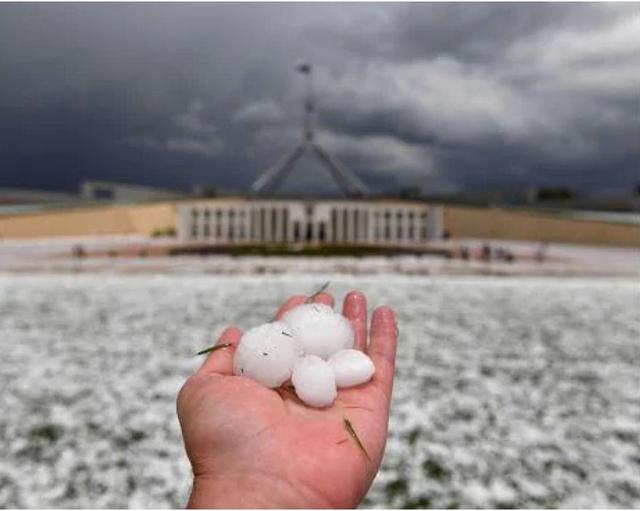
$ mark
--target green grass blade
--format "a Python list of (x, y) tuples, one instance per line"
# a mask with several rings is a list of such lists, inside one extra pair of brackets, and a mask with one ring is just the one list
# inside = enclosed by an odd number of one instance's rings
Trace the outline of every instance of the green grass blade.
[(215, 345), (214, 346), (204, 349), (198, 352), (196, 355), (197, 356), (209, 353), (220, 349), (227, 348), (233, 346), (229, 343), (225, 343), (221, 344)]

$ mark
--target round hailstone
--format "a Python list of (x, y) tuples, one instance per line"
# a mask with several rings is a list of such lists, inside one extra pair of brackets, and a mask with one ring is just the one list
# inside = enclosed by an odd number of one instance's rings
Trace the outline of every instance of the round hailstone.
[(280, 321), (261, 325), (250, 329), (243, 334), (234, 356), (234, 374), (248, 377), (269, 388), (276, 388), (286, 381), (291, 377), (294, 365), (302, 354), (301, 348), (294, 340), (292, 332), (286, 324)]
[(329, 358), (328, 363), (332, 368), (335, 376), (336, 384), (338, 388), (347, 388), (362, 384), (370, 380), (376, 370), (371, 359), (364, 353), (360, 351), (352, 349), (346, 349), (338, 352)]
[(291, 310), (283, 317), (283, 321), (289, 326), (295, 338), (301, 345), (306, 355), (315, 355), (325, 359), (337, 352), (344, 349), (352, 348), (354, 343), (354, 331), (349, 321), (342, 315), (336, 312), (328, 305), (314, 303), (301, 305)]
[(292, 381), (297, 395), (302, 401), (311, 406), (319, 408), (329, 406), (333, 403), (337, 395), (335, 377), (331, 368), (327, 362), (319, 357), (314, 355), (306, 355), (296, 363), (293, 370)]

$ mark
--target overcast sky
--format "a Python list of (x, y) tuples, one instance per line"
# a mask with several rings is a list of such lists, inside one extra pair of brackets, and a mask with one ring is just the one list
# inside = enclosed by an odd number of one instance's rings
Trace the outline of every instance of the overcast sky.
[[(5, 4), (0, 5), (0, 187), (74, 190), (82, 179), (102, 179), (189, 189), (198, 182), (227, 190), (246, 190), (255, 177), (300, 140), (302, 79), (292, 68), (301, 56), (312, 61), (319, 111), (318, 141), (376, 190), (388, 192), (418, 186), (426, 193), (539, 185), (570, 186), (588, 193), (631, 189), (640, 179), (640, 4), (478, 4), (76, 4)], [(290, 186), (323, 188), (324, 175), (309, 157), (292, 176)]]

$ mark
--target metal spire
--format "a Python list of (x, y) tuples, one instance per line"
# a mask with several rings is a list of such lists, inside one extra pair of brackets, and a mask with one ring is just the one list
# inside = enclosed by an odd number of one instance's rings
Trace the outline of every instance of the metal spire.
[(296, 163), (305, 152), (309, 150), (318, 157), (321, 162), (325, 164), (334, 180), (346, 196), (361, 196), (369, 193), (368, 187), (350, 170), (327, 152), (314, 141), (315, 136), (313, 120), (315, 109), (312, 80), (312, 66), (307, 60), (301, 60), (296, 65), (295, 70), (306, 76), (306, 95), (304, 99), (304, 115), (303, 138), (299, 145), (292, 151), (283, 156), (276, 164), (265, 171), (255, 180), (251, 187), (252, 192), (258, 194), (273, 191), (284, 179), (290, 172)]

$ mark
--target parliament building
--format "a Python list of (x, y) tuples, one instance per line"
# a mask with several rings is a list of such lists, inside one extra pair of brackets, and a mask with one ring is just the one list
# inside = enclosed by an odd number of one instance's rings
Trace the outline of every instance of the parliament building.
[(342, 245), (395, 246), (418, 247), (442, 236), (440, 208), (419, 201), (375, 199), (329, 199), (221, 198), (182, 203), (177, 210), (177, 235), (181, 241), (225, 245), (259, 244)]

